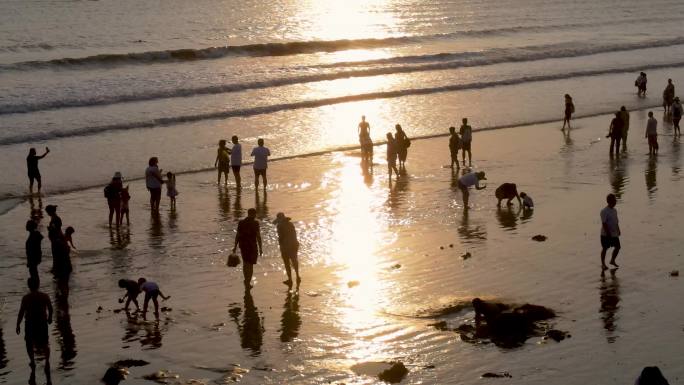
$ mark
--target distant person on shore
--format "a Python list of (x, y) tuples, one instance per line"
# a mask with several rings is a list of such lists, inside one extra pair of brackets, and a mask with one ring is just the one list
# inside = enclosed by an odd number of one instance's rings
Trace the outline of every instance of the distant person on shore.
[(176, 175), (171, 172), (167, 172), (167, 179), (166, 183), (167, 189), (167, 196), (170, 200), (170, 204), (173, 209), (176, 205), (176, 197), (179, 194), (176, 187)]
[(458, 183), (458, 187), (462, 193), (464, 205), (464, 209), (468, 209), (469, 195), (469, 188), (473, 186), (478, 190), (486, 189), (486, 186), (480, 186), (479, 182), (482, 180), (486, 180), (485, 172), (479, 171), (481, 172), (471, 172), (466, 174), (459, 178)]
[(139, 312), (140, 308), (137, 299), (138, 296), (141, 292), (140, 286), (137, 281), (126, 279), (121, 279), (117, 282), (119, 287), (126, 290), (126, 294), (121, 298), (119, 299), (119, 303), (123, 303), (125, 298), (125, 303), (124, 310), (128, 311), (130, 303), (133, 302)]
[(467, 117), (462, 119), (462, 124), (460, 128), (459, 132), (461, 139), (462, 154), (463, 162), (464, 167), (465, 165), (465, 158), (466, 152), (468, 153), (469, 165), (472, 166), (472, 155), (471, 151), (472, 137), (472, 126), (468, 125), (468, 121)]
[(264, 140), (260, 138), (257, 142), (258, 146), (252, 149), (251, 156), (255, 157), (254, 158), (253, 166), (255, 178), (255, 187), (258, 191), (259, 185), (259, 176), (262, 176), (265, 191), (267, 187), (267, 176), (268, 158), (271, 154), (269, 149), (266, 147), (264, 147)]
[(644, 98), (646, 93), (647, 87), (647, 77), (646, 73), (640, 71), (640, 75), (638, 77), (635, 81), (635, 86), (637, 87), (638, 91), (638, 96), (643, 96)]
[(30, 194), (33, 194), (34, 179), (37, 183), (37, 192), (40, 193), (42, 185), (41, 175), (38, 166), (39, 160), (44, 158), (50, 151), (47, 146), (43, 155), (38, 156), (35, 148), (30, 148), (29, 153), (26, 159), (27, 165), (28, 175), (30, 186)]
[(215, 163), (215, 166), (218, 170), (218, 184), (222, 183), (221, 182), (221, 177), (223, 173), (224, 179), (224, 184), (228, 184), (228, 177), (230, 170), (231, 150), (226, 147), (226, 140), (222, 140), (219, 141)]
[(387, 158), (388, 172), (389, 176), (389, 180), (391, 183), (392, 175), (392, 171), (399, 177), (399, 172), (396, 165), (398, 154), (396, 141), (392, 134), (388, 132), (386, 135), (387, 141), (387, 155), (386, 153)]
[(139, 278), (138, 282), (140, 289), (140, 291), (145, 293), (143, 309), (143, 313), (144, 315), (147, 311), (149, 301), (152, 300), (155, 308), (154, 315), (159, 315), (159, 310), (158, 297), (161, 297), (164, 301), (168, 300), (171, 296), (165, 296), (161, 291), (157, 283), (148, 281), (144, 278)]
[(611, 122), (608, 135), (605, 137), (611, 139), (610, 148), (610, 155), (612, 158), (613, 153), (617, 156), (620, 150), (620, 141), (622, 140), (623, 122), (621, 117), (621, 113), (619, 110), (615, 115)]
[(121, 192), (123, 188), (122, 179), (122, 175), (120, 172), (116, 172), (113, 177), (111, 181), (104, 189), (104, 195), (107, 200), (108, 205), (109, 209), (109, 214), (108, 218), (109, 222), (109, 227), (113, 226), (112, 225), (112, 220), (115, 213), (116, 226), (120, 226), (121, 222)]
[(681, 135), (680, 127), (680, 123), (682, 116), (684, 112), (684, 108), (681, 103), (679, 97), (675, 97), (671, 109), (672, 119), (674, 130), (674, 135)]
[(282, 283), (284, 283), (289, 286), (293, 284), (291, 270), (294, 269), (296, 276), (296, 281), (297, 287), (302, 282), (299, 274), (298, 257), (298, 251), (300, 246), (294, 225), (291, 221), (291, 217), (286, 217), (284, 213), (280, 212), (272, 223), (276, 224), (279, 245), (286, 272), (288, 279)]
[(148, 162), (148, 166), (145, 172), (146, 186), (150, 193), (150, 205), (151, 211), (155, 212), (159, 211), (159, 207), (161, 199), (161, 193), (163, 181), (161, 171), (162, 171), (158, 166), (158, 157), (151, 157)]
[(625, 106), (621, 106), (620, 113), (620, 117), (623, 123), (622, 132), (622, 152), (626, 151), (626, 145), (629, 127), (630, 117), (629, 112), (627, 111)]
[(519, 193), (518, 193), (516, 184), (512, 183), (502, 183), (495, 191), (495, 195), (498, 201), (497, 203), (497, 207), (500, 207), (501, 202), (503, 199), (507, 199), (507, 206), (512, 206), (512, 198), (517, 198), (518, 203), (521, 207), (522, 203)]
[(664, 376), (660, 370), (656, 365), (652, 367), (644, 367), (640, 375), (635, 382), (635, 385), (669, 385), (669, 383)]
[(621, 247), (619, 238), (621, 234), (619, 224), (617, 211), (615, 208), (617, 202), (615, 194), (608, 194), (606, 198), (607, 206), (601, 210), (600, 215), (602, 224), (601, 231), (601, 243), (602, 247), (601, 256), (601, 263), (604, 270), (608, 268), (605, 263), (605, 258), (607, 250), (612, 247), (613, 249), (612, 256), (610, 262), (611, 265), (618, 267), (616, 260)]
[(42, 248), (41, 244), (44, 237), (42, 235), (38, 230), (38, 224), (33, 220), (28, 220), (26, 224), (26, 231), (30, 232), (25, 244), (27, 262), (27, 266), (29, 270), (30, 277), (37, 279), (39, 279), (38, 266), (42, 261)]
[(242, 163), (242, 150), (241, 145), (238, 141), (238, 136), (233, 135), (231, 139), (233, 145), (232, 149), (230, 153), (231, 168), (234, 176), (237, 188), (240, 189), (241, 187), (241, 179), (240, 170)]
[(400, 124), (395, 124), (395, 133), (394, 137), (396, 145), (397, 150), (397, 154), (399, 162), (399, 168), (401, 169), (405, 168), (405, 162), (407, 158), (407, 153), (410, 146), (410, 139), (408, 138)]
[(455, 163), (457, 169), (460, 169), (458, 158), (458, 152), (461, 147), (461, 139), (456, 130), (453, 126), (449, 128), (450, 135), (449, 140), (449, 146), (451, 161), (450, 167), (453, 169)]
[(525, 192), (521, 192), (519, 196), (523, 199), (522, 200), (523, 209), (528, 210), (534, 209), (534, 204), (532, 198), (527, 194)]
[(565, 100), (564, 118), (562, 130), (564, 130), (567, 122), (568, 129), (570, 129), (571, 128), (570, 123), (572, 115), (575, 111), (575, 107), (572, 98), (569, 94), (565, 94), (564, 98)]
[(73, 235), (75, 231), (74, 227), (70, 226), (69, 226), (65, 229), (64, 236), (67, 246), (75, 250), (77, 248), (74, 246), (73, 239)]
[(361, 117), (361, 121), (358, 125), (358, 132), (360, 147), (361, 147), (362, 161), (367, 162), (372, 164), (373, 154), (373, 143), (370, 134), (370, 124), (364, 119), (366, 119), (365, 115)]
[(239, 245), (240, 251), (243, 262), (243, 267), (244, 283), (246, 288), (251, 288), (251, 282), (253, 274), (253, 267), (257, 262), (258, 256), (263, 254), (262, 242), (259, 223), (256, 219), (256, 209), (250, 207), (247, 217), (239, 221), (233, 251), (234, 254)]
[(668, 83), (666, 87), (663, 92), (663, 107), (666, 114), (671, 113), (671, 107), (673, 103), (675, 95), (675, 87), (672, 81), (672, 79), (668, 79)]
[(128, 224), (126, 225), (130, 225), (130, 214), (129, 216), (130, 209), (129, 204), (131, 197), (129, 190), (129, 186), (127, 185), (126, 187), (122, 189), (121, 194), (121, 203), (120, 207), (121, 215), (121, 221), (123, 221), (124, 215)]
[(648, 141), (649, 151), (649, 155), (656, 155), (658, 151), (657, 132), (657, 121), (654, 117), (652, 111), (648, 111), (648, 118), (646, 130), (645, 135), (645, 139), (646, 137)]
[(53, 310), (50, 298), (47, 294), (39, 291), (39, 279), (32, 277), (27, 281), (30, 292), (23, 296), (17, 318), (16, 331), (17, 335), (21, 335), (21, 324), (23, 319), (25, 319), (24, 328), (26, 350), (30, 360), (31, 374), (29, 384), (35, 384), (35, 352), (44, 355), (45, 359), (45, 366), (44, 370), (46, 378), (47, 384), (51, 385), (49, 336), (48, 325), (52, 323)]

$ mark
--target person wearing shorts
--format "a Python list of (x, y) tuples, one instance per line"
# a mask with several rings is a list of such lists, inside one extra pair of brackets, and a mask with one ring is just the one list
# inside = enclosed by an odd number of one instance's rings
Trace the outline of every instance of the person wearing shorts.
[(469, 188), (473, 186), (479, 191), (487, 187), (485, 186), (480, 186), (479, 183), (482, 180), (486, 180), (485, 172), (481, 171), (479, 172), (471, 172), (464, 175), (459, 179), (457, 184), (463, 195), (464, 209), (468, 209), (469, 193)]
[(219, 146), (217, 150), (217, 156), (215, 162), (215, 166), (218, 170), (218, 182), (220, 185), (222, 173), (224, 176), (224, 184), (228, 184), (228, 175), (230, 171), (230, 159), (231, 151), (226, 146), (226, 140), (219, 140)]
[(40, 156), (37, 155), (35, 148), (30, 148), (29, 154), (26, 159), (27, 165), (28, 176), (30, 184), (30, 193), (33, 194), (33, 189), (34, 181), (38, 182), (37, 183), (37, 189), (40, 194), (42, 185), (41, 176), (38, 166), (39, 160), (44, 158), (50, 151), (48, 147), (46, 147), (44, 154)]
[(164, 182), (161, 175), (161, 171), (158, 167), (158, 157), (151, 157), (148, 162), (148, 166), (145, 172), (146, 182), (146, 186), (150, 193), (150, 206), (152, 211), (158, 211), (160, 202), (161, 201), (162, 185)]
[(155, 308), (155, 315), (159, 315), (159, 310), (158, 297), (161, 297), (164, 301), (170, 298), (169, 296), (165, 296), (160, 290), (158, 285), (154, 282), (148, 281), (144, 278), (139, 278), (138, 283), (140, 287), (140, 291), (145, 293), (143, 309), (143, 314), (146, 314), (149, 301), (152, 300), (154, 304)]
[(233, 251), (234, 254), (239, 245), (240, 251), (243, 262), (243, 267), (244, 283), (246, 288), (251, 288), (251, 282), (253, 274), (253, 267), (257, 262), (258, 256), (263, 254), (262, 242), (259, 223), (256, 219), (256, 209), (250, 207), (247, 217), (239, 221)]
[(50, 299), (48, 295), (39, 291), (39, 279), (32, 277), (27, 281), (30, 292), (23, 297), (17, 319), (16, 332), (19, 336), (21, 332), (21, 322), (25, 318), (25, 324), (24, 329), (26, 350), (30, 360), (31, 376), (29, 383), (35, 383), (35, 353), (38, 352), (45, 356), (45, 372), (47, 384), (51, 384), (50, 368), (50, 364), (49, 360), (50, 356), (48, 326), (52, 321), (53, 310)]
[(605, 263), (605, 257), (608, 249), (613, 248), (610, 264), (617, 268), (616, 259), (621, 247), (619, 236), (621, 235), (617, 212), (615, 208), (617, 202), (615, 194), (608, 194), (606, 198), (607, 206), (601, 210), (600, 215), (602, 224), (601, 231), (601, 244), (602, 248), (601, 255), (601, 261), (602, 269), (604, 270), (608, 269)]
[(257, 143), (258, 143), (258, 147), (254, 148), (251, 153), (254, 158), (253, 166), (255, 178), (255, 187), (258, 191), (259, 185), (259, 177), (262, 177), (264, 186), (264, 190), (266, 190), (267, 184), (267, 177), (266, 175), (268, 158), (271, 154), (269, 149), (264, 146), (264, 140), (260, 138)]
[(461, 138), (461, 146), (462, 152), (463, 164), (465, 167), (465, 160), (466, 152), (468, 153), (469, 165), (472, 165), (472, 155), (471, 151), (472, 135), (472, 127), (468, 123), (468, 119), (463, 117), (461, 126), (459, 131)]
[(296, 230), (292, 222), (290, 217), (286, 217), (284, 213), (281, 212), (277, 214), (276, 218), (273, 222), (277, 227), (278, 240), (282, 258), (285, 266), (288, 279), (282, 283), (291, 286), (293, 282), (291, 270), (294, 269), (296, 276), (296, 282), (298, 286), (302, 282), (299, 274), (298, 259), (298, 251), (300, 245), (297, 238)]

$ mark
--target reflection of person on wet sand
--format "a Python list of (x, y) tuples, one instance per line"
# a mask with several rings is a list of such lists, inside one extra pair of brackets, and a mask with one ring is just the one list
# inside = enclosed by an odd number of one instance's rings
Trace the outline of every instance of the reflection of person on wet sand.
[(610, 269), (610, 281), (606, 281), (605, 269), (601, 273), (600, 298), (600, 310), (601, 316), (606, 332), (606, 338), (609, 343), (615, 342), (616, 336), (613, 335), (617, 327), (616, 322), (616, 315), (619, 308), (620, 297), (619, 292), (619, 283), (616, 274), (616, 269)]
[(286, 273), (288, 278), (284, 283), (290, 287), (293, 283), (292, 278), (292, 269), (294, 269), (296, 276), (296, 283), (298, 288), (301, 281), (299, 273), (298, 256), (298, 252), (300, 245), (297, 238), (296, 230), (292, 222), (290, 217), (287, 217), (281, 212), (277, 214), (276, 218), (273, 222), (277, 227), (278, 240), (282, 258), (285, 266)]
[(514, 210), (512, 206), (507, 206), (503, 208), (498, 205), (496, 215), (497, 213), (497, 218), (503, 228), (515, 229), (516, 227), (518, 217), (523, 209), (520, 206)]
[(608, 249), (612, 247), (613, 249), (610, 265), (617, 267), (616, 259), (621, 247), (619, 237), (621, 235), (618, 220), (617, 210), (615, 208), (617, 202), (615, 194), (609, 194), (606, 198), (607, 206), (599, 212), (602, 224), (601, 231), (601, 243), (602, 247), (601, 256), (601, 261), (602, 269), (604, 270), (608, 268), (605, 263), (605, 257)]
[(21, 322), (25, 317), (25, 324), (24, 328), (26, 348), (30, 360), (31, 374), (30, 384), (35, 384), (35, 351), (45, 355), (45, 372), (47, 384), (51, 384), (50, 367), (50, 355), (48, 325), (52, 323), (53, 309), (48, 295), (39, 291), (39, 281), (35, 278), (28, 278), (28, 286), (31, 292), (23, 297), (17, 319), (16, 330), (17, 335), (21, 333)]
[(69, 300), (69, 286), (67, 280), (58, 280), (55, 287), (56, 329), (59, 333), (59, 337), (58, 341), (61, 349), (61, 356), (60, 369), (70, 369), (73, 364), (73, 360), (76, 356), (76, 342), (74, 333), (71, 324)]
[(478, 190), (486, 189), (486, 186), (480, 186), (479, 182), (482, 180), (486, 180), (485, 172), (479, 171), (481, 172), (471, 172), (464, 175), (458, 179), (458, 187), (462, 193), (464, 205), (464, 209), (468, 209), (469, 193), (469, 188), (473, 186)]
[(239, 317), (243, 310), (238, 307), (235, 307), (229, 310), (229, 314), (236, 324), (240, 336), (241, 348), (251, 350), (254, 356), (258, 356), (261, 352), (261, 347), (263, 343), (263, 333), (264, 335), (263, 321), (255, 304), (249, 288), (246, 287), (244, 297), (244, 313), (242, 317), (242, 322), (239, 321)]
[(251, 283), (253, 273), (253, 267), (257, 262), (258, 255), (263, 255), (262, 242), (259, 223), (256, 219), (257, 210), (253, 208), (249, 208), (247, 217), (239, 221), (233, 251), (234, 254), (239, 245), (241, 255), (243, 262), (243, 267), (244, 283), (247, 289), (252, 288)]
[(299, 313), (299, 293), (288, 290), (281, 319), (280, 342), (289, 342), (298, 336), (299, 331), (302, 322)]

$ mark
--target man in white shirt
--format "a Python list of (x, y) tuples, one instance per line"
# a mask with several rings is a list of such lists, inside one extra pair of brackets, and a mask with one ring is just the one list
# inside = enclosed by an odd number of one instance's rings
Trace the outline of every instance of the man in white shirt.
[(233, 143), (233, 147), (231, 151), (230, 158), (231, 166), (236, 183), (238, 189), (241, 188), (241, 181), (240, 170), (242, 162), (242, 156), (241, 145), (238, 141), (238, 137), (234, 135), (231, 139), (232, 143)]
[(469, 192), (469, 188), (473, 186), (479, 191), (487, 187), (485, 186), (480, 186), (479, 183), (480, 180), (487, 180), (485, 176), (485, 172), (481, 171), (479, 172), (471, 172), (464, 175), (458, 180), (458, 188), (462, 191), (464, 204), (464, 209), (468, 209)]
[(264, 190), (266, 190), (267, 184), (267, 176), (266, 174), (268, 158), (271, 154), (269, 149), (266, 147), (264, 147), (264, 140), (260, 138), (258, 141), (258, 147), (254, 148), (251, 153), (254, 159), (253, 167), (255, 176), (255, 187), (258, 191), (259, 185), (259, 176), (261, 176), (263, 180), (264, 186)]
[(612, 266), (619, 267), (615, 261), (621, 247), (619, 239), (620, 231), (617, 212), (615, 208), (616, 204), (616, 196), (613, 194), (608, 194), (606, 200), (608, 205), (600, 211), (600, 216), (602, 224), (601, 231), (601, 246), (602, 244), (601, 259), (602, 269), (604, 270), (608, 269), (605, 263), (605, 259), (606, 253), (609, 248), (613, 247), (612, 257), (610, 263)]
[(150, 206), (152, 211), (158, 211), (161, 198), (161, 193), (163, 181), (161, 171), (158, 167), (158, 157), (153, 157), (149, 159), (148, 166), (145, 172), (146, 186), (150, 193)]

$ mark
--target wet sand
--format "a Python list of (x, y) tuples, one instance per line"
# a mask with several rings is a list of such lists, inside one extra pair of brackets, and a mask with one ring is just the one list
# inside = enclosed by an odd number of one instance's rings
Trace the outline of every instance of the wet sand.
[[(64, 224), (76, 227), (74, 265), (69, 294), (55, 299), (55, 286), (49, 279), (49, 241), (44, 241), (43, 288), (55, 300), (56, 319), (51, 328), (53, 380), (56, 384), (94, 384), (100, 379), (110, 362), (128, 358), (147, 360), (151, 365), (134, 368), (125, 384), (149, 384), (142, 376), (166, 368), (182, 378), (221, 382), (234, 363), (248, 370), (239, 382), (249, 384), (377, 383), (373, 377), (354, 373), (350, 367), (358, 363), (400, 360), (411, 370), (403, 384), (471, 384), (504, 381), (523, 384), (632, 383), (644, 365), (658, 365), (672, 384), (684, 375), (681, 364), (684, 310), (676, 304), (682, 294), (681, 279), (668, 276), (671, 270), (682, 268), (680, 230), (681, 152), (660, 112), (655, 109), (659, 124), (660, 155), (649, 159), (644, 133), (646, 111), (632, 111), (628, 152), (611, 162), (605, 135), (611, 117), (601, 116), (575, 121), (569, 135), (562, 134), (559, 122), (474, 133), (474, 168), (486, 171), (488, 188), (471, 194), (471, 210), (463, 210), (461, 196), (449, 167), (447, 137), (412, 141), (405, 176), (388, 184), (383, 147), (377, 147), (373, 177), (362, 175), (358, 151), (273, 162), (269, 169), (270, 186), (267, 194), (253, 192), (251, 170), (245, 168), (242, 191), (216, 186), (214, 172), (178, 176), (178, 210), (170, 211), (165, 196), (159, 216), (150, 216), (144, 184), (132, 182), (131, 225), (112, 232), (107, 228), (107, 211), (101, 188), (33, 200), (33, 206), (57, 204)], [(470, 307), (437, 317), (428, 316), (436, 310), (477, 297), (548, 306), (560, 313), (553, 326), (571, 332), (572, 338), (559, 343), (530, 339), (523, 347), (511, 350), (462, 342), (455, 333), (427, 326), (441, 319), (454, 326), (474, 317)], [(23, 383), (28, 377), (28, 362), (21, 338), (13, 333), (16, 311), (25, 286), (23, 226), (32, 205), (27, 201), (0, 216), (0, 266), (2, 298), (0, 357), (0, 383)], [(258, 209), (266, 249), (255, 270), (255, 288), (245, 294), (241, 270), (225, 267), (237, 222), (251, 206)], [(172, 308), (157, 321), (128, 318), (119, 309), (117, 279), (143, 277), (156, 281), (171, 299), (161, 305)], [(302, 246), (300, 254), (303, 282), (298, 292), (287, 291), (272, 220), (279, 210), (294, 218)], [(600, 274), (599, 213), (608, 192), (617, 193), (623, 246), (617, 271)], [(537, 208), (531, 215), (495, 206), (494, 189), (502, 182), (514, 182), (533, 197)], [(480, 379), (481, 373), (508, 371), (513, 379)], [(536, 233), (549, 236), (545, 243), (530, 240)], [(467, 251), (473, 256), (465, 261), (460, 256)]]

